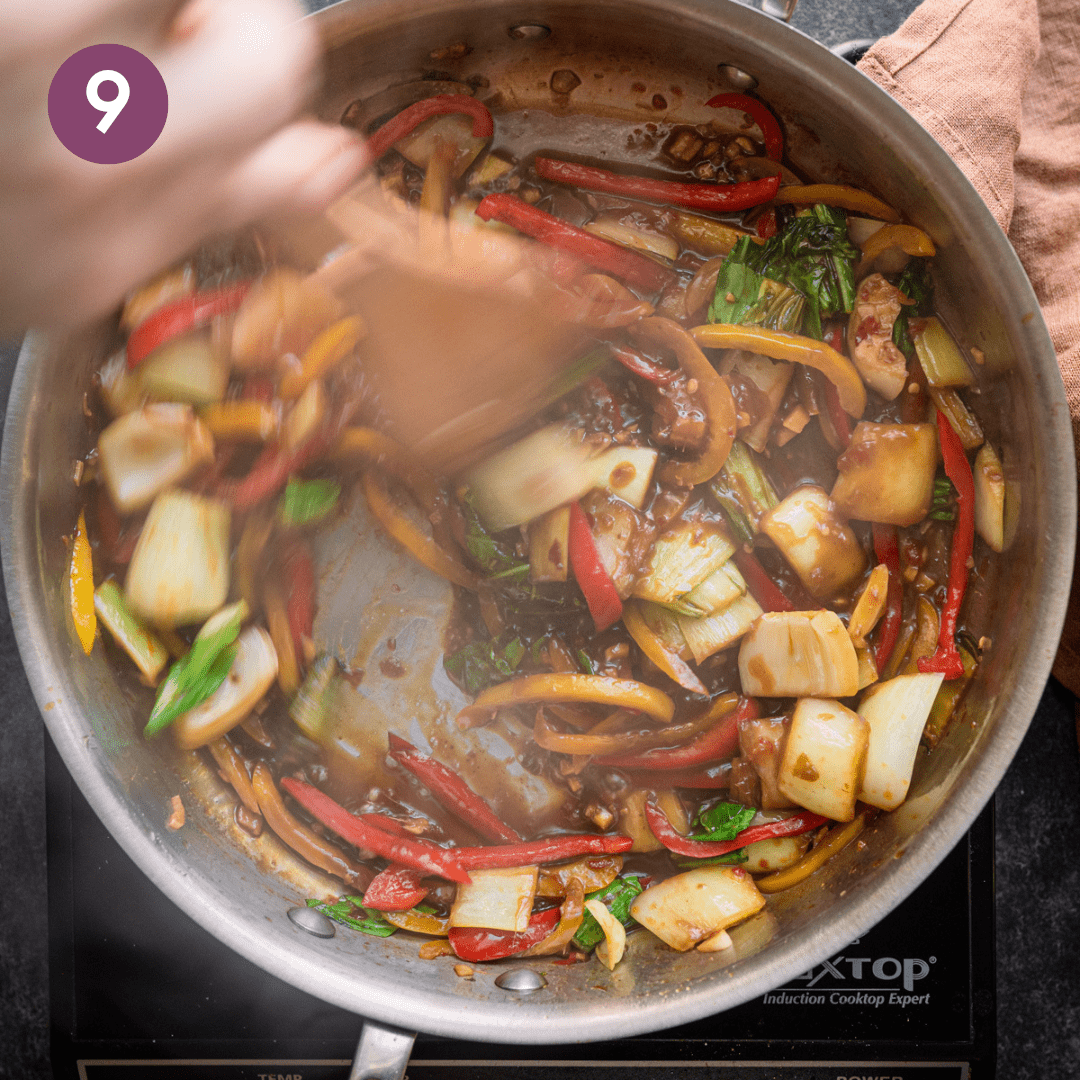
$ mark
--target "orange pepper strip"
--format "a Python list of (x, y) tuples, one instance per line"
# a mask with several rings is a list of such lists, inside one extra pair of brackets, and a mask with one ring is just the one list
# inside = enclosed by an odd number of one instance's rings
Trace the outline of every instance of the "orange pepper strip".
[(466, 588), (477, 589), (478, 577), (428, 536), (396, 506), (387, 488), (384, 475), (368, 469), (363, 475), (362, 481), (364, 494), (371, 512), (387, 532), (404, 547), (422, 564), (443, 578)]
[(412, 461), (405, 449), (392, 438), (373, 428), (361, 427), (349, 427), (343, 431), (333, 452), (335, 457), (342, 458), (360, 457), (367, 465), (378, 465), (385, 471), (407, 485), (427, 512), (434, 511), (438, 492), (435, 479)]
[(813, 185), (797, 185), (780, 188), (773, 200), (775, 204), (803, 205), (821, 203), (863, 214), (892, 223), (898, 223), (901, 217), (892, 207), (866, 192), (859, 189), (842, 185), (817, 184)]
[(911, 225), (894, 224), (884, 226), (871, 235), (861, 246), (864, 266), (890, 248), (898, 247), (905, 253), (912, 256), (931, 257), (935, 255), (936, 250), (932, 240), (925, 232)]
[(654, 687), (636, 681), (587, 674), (539, 674), (510, 680), (483, 691), (472, 704), (461, 711), (457, 718), (458, 726), (464, 729), (479, 725), (500, 709), (544, 701), (569, 701), (599, 703), (639, 710), (663, 723), (669, 723), (674, 715), (674, 703), (670, 697)]
[(304, 352), (299, 365), (287, 371), (281, 380), (279, 391), (282, 398), (289, 400), (298, 398), (311, 382), (325, 373), (347, 356), (367, 333), (365, 322), (359, 316), (351, 316), (339, 320), (318, 334)]
[(704, 449), (697, 459), (690, 461), (667, 461), (660, 470), (660, 480), (673, 486), (692, 487), (710, 480), (723, 467), (735, 438), (737, 423), (736, 407), (728, 384), (716, 371), (690, 333), (669, 318), (653, 317), (635, 324), (630, 332), (636, 341), (655, 345), (675, 352), (682, 370), (690, 381), (697, 381), (697, 392), (704, 404), (707, 420), (707, 433)]
[(399, 928), (412, 932), (430, 935), (434, 937), (446, 937), (449, 929), (449, 916), (443, 916), (420, 913), (412, 910), (397, 912), (381, 912), (382, 917), (388, 922)]
[(867, 813), (859, 813), (850, 823), (833, 827), (821, 842), (788, 868), (757, 879), (755, 883), (761, 892), (769, 894), (785, 890), (803, 881), (841, 850), (854, 840), (861, 832), (866, 824)]
[(836, 386), (843, 410), (856, 419), (861, 417), (867, 403), (866, 390), (856, 369), (849, 360), (825, 343), (809, 337), (752, 326), (716, 323), (694, 327), (691, 332), (699, 345), (711, 348), (729, 348), (744, 349), (776, 359), (802, 364), (820, 371)]
[(73, 541), (69, 571), (69, 597), (70, 611), (78, 638), (85, 654), (89, 655), (92, 651), (96, 634), (97, 621), (94, 604), (94, 590), (92, 556), (85, 523), (85, 511), (81, 509)]
[(209, 404), (200, 410), (200, 416), (215, 438), (260, 441), (264, 441), (276, 434), (279, 424), (279, 414), (269, 403), (253, 400), (235, 400)]
[(707, 691), (696, 674), (682, 658), (669, 650), (656, 633), (650, 628), (637, 603), (630, 601), (623, 606), (623, 623), (630, 635), (645, 655), (661, 670), (681, 686), (693, 693), (707, 695)]

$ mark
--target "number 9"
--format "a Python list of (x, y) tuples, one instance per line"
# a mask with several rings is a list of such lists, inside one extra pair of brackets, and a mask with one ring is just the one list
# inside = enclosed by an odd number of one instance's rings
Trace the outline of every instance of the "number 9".
[[(96, 72), (89, 80), (86, 87), (86, 97), (91, 106), (104, 114), (96, 126), (100, 132), (106, 133), (123, 110), (130, 99), (130, 86), (126, 78), (115, 70), (107, 69)], [(117, 88), (117, 96), (112, 100), (103, 100), (99, 94), (99, 88), (103, 82), (112, 82)]]

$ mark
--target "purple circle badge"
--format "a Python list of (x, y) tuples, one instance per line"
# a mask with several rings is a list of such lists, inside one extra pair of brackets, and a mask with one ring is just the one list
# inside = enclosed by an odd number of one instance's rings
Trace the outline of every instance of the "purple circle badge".
[(87, 161), (102, 164), (119, 164), (138, 157), (153, 145), (163, 129), (168, 113), (168, 93), (160, 72), (146, 56), (131, 47), (115, 44), (100, 44), (81, 49), (65, 60), (53, 77), (48, 94), (48, 114), (54, 133), (69, 151)]

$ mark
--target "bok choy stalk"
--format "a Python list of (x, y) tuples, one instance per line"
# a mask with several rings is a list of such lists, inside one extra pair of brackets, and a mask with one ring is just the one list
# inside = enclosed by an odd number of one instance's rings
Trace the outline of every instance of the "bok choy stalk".
[(144, 677), (151, 683), (156, 679), (168, 660), (169, 652), (155, 634), (139, 622), (125, 602), (121, 590), (114, 579), (108, 579), (100, 584), (94, 594), (94, 608), (98, 617), (117, 642), (137, 666)]
[(779, 500), (773, 485), (759, 464), (757, 454), (737, 438), (733, 443), (726, 462), (720, 473), (709, 484), (709, 489), (721, 506), (739, 540), (751, 542), (758, 531), (760, 518), (778, 504)]
[(802, 332), (819, 340), (823, 337), (822, 318), (852, 310), (855, 297), (854, 267), (861, 254), (848, 237), (845, 215), (838, 209), (816, 203), (809, 212), (795, 217), (787, 227), (761, 245), (742, 237), (721, 265), (715, 296), (708, 313), (709, 322), (759, 325), (774, 329)]
[(686, 608), (681, 599), (726, 563), (734, 552), (735, 546), (719, 521), (697, 520), (681, 520), (676, 522), (655, 540), (643, 575), (633, 586), (633, 595), (690, 614), (701, 614), (697, 607)]
[(181, 490), (168, 490), (157, 496), (151, 507), (130, 562), (125, 582), (125, 598), (135, 615), (156, 626), (170, 628), (203, 620), (221, 607), (228, 594), (230, 560), (229, 555), (231, 512), (226, 504)]

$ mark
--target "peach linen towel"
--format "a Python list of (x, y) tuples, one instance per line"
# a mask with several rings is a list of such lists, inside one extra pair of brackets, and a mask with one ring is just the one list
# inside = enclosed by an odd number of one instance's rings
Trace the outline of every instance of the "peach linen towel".
[[(1028, 273), (1049, 328), (1066, 389), (1075, 439), (1080, 448), (1080, 0), (926, 0), (895, 33), (877, 42), (857, 66), (901, 103), (935, 138), (963, 170), (1010, 239)], [(1063, 639), (1054, 666), (1054, 675), (1080, 696), (1080, 571), (1076, 572)]]

